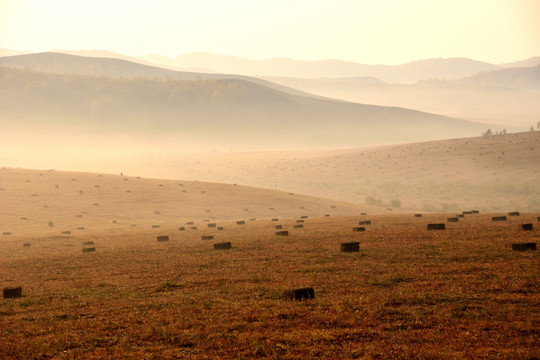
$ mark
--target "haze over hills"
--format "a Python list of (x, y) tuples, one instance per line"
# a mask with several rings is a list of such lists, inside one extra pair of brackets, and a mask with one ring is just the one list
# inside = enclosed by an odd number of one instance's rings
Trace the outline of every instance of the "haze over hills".
[[(395, 107), (382, 107), (315, 98), (303, 93), (299, 97), (294, 90), (281, 91), (279, 86), (263, 86), (260, 81), (225, 75), (208, 75), (209, 79), (198, 79), (199, 74), (174, 72), (116, 59), (86, 58), (60, 54), (45, 53), (0, 58), (0, 64), (10, 64), (2, 69), (1, 110), (2, 121), (6, 128), (22, 126), (26, 131), (41, 128), (66, 132), (83, 130), (85, 134), (119, 134), (153, 139), (156, 144), (163, 145), (164, 141), (194, 145), (199, 144), (199, 149), (209, 147), (220, 149), (243, 148), (260, 149), (342, 147), (349, 147), (398, 142), (405, 142), (475, 135), (485, 131), (487, 125)], [(19, 70), (26, 67), (35, 71)]]
[(345, 79), (309, 79), (278, 77), (264, 77), (268, 80), (289, 87), (323, 96), (342, 99), (347, 101), (367, 103), (383, 106), (393, 105), (475, 121), (491, 123), (504, 127), (512, 126), (525, 130), (536, 123), (540, 117), (540, 81), (539, 76), (540, 66), (529, 68), (512, 68), (483, 72), (460, 80), (446, 81), (432, 80), (410, 85), (391, 84)]

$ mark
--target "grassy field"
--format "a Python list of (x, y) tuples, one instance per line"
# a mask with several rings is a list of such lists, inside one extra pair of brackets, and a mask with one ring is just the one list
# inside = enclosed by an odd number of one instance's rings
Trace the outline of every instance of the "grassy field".
[[(4, 184), (3, 199), (14, 206), (3, 208), (2, 231), (13, 228), (11, 235), (0, 235), (0, 287), (23, 286), (23, 298), (0, 300), (0, 359), (87, 359), (250, 358), (287, 359), (325, 358), (330, 359), (364, 358), (477, 359), (532, 359), (540, 357), (540, 264), (537, 251), (511, 251), (512, 242), (539, 242), (540, 213), (522, 213), (503, 222), (493, 222), (490, 217), (506, 213), (465, 215), (455, 224), (446, 221), (456, 213), (432, 213), (418, 217), (408, 214), (361, 214), (351, 207), (349, 214), (309, 215), (309, 204), (298, 210), (295, 202), (286, 205), (298, 212), (287, 216), (263, 217), (250, 221), (240, 203), (221, 203), (213, 205), (211, 213), (222, 214), (230, 207), (229, 215), (205, 220), (204, 206), (192, 201), (179, 204), (194, 215), (161, 219), (159, 228), (152, 228), (156, 218), (132, 227), (132, 222), (154, 215), (158, 203), (145, 206), (151, 214), (140, 214), (135, 201), (130, 212), (118, 196), (104, 197), (98, 208), (108, 208), (111, 215), (90, 216), (91, 203), (82, 218), (62, 213), (62, 197), (58, 195), (58, 204), (45, 208), (30, 202), (43, 195), (25, 198), (5, 195), (14, 189)], [(302, 287), (314, 287), (315, 299), (295, 302), (284, 298), (284, 291)], [(57, 209), (53, 229), (30, 226), (41, 213)], [(42, 173), (5, 169), (27, 176), (21, 188), (62, 173)], [(106, 180), (125, 185), (140, 180), (142, 186), (151, 186), (155, 180), (114, 178), (103, 175), (100, 188), (107, 188)], [(340, 242), (360, 241), (360, 252), (340, 253)], [(445, 231), (426, 231), (427, 223), (446, 223)], [(76, 183), (96, 174), (69, 174), (68, 181)], [(214, 250), (213, 243), (231, 241), (231, 250)], [(363, 233), (351, 231), (363, 220), (372, 220)], [(14, 210), (27, 209), (28, 221), (13, 217)], [(276, 225), (281, 225), (290, 236), (275, 236)], [(170, 183), (157, 180), (155, 194)], [(522, 223), (533, 223), (533, 231), (521, 231)], [(75, 231), (79, 221), (87, 221), (85, 230)], [(322, 206), (325, 201), (303, 197), (301, 203), (310, 200)], [(169, 241), (157, 242), (159, 235), (169, 235)], [(338, 212), (345, 205), (338, 204), (328, 210)], [(253, 188), (247, 198), (256, 199), (257, 191)], [(96, 252), (82, 253), (86, 247), (94, 247)], [(72, 196), (91, 196), (74, 190)], [(214, 236), (214, 240), (201, 240), (201, 236)], [(292, 227), (304, 219), (303, 228)], [(63, 229), (72, 229), (71, 234), (61, 234)], [(28, 229), (18, 225), (26, 221)], [(296, 198), (286, 193), (284, 199)]]

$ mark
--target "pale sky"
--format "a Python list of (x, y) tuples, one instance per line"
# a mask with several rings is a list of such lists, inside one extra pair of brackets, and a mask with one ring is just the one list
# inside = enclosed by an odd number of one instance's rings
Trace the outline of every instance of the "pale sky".
[(202, 51), (258, 59), (285, 57), (304, 60), (341, 59), (367, 64), (398, 64), (416, 60), (439, 57), (465, 57), (493, 63), (510, 62), (540, 55), (540, 0), (195, 0), (157, 0), (145, 1), (103, 0), (82, 1), (72, 0), (0, 0), (0, 47), (14, 50), (45, 51), (56, 48), (68, 50), (99, 49), (132, 55), (160, 54), (171, 57), (191, 52)]

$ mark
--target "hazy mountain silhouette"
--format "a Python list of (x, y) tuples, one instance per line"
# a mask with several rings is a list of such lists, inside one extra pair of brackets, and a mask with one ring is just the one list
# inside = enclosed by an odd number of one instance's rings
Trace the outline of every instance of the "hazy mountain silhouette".
[(413, 83), (434, 78), (441, 79), (457, 79), (473, 75), (479, 72), (499, 69), (500, 67), (496, 65), (464, 58), (439, 59), (431, 59), (412, 62), (400, 65), (366, 65), (352, 62), (336, 60), (302, 61), (283, 58), (278, 58), (266, 60), (251, 60), (230, 56), (213, 54), (205, 52), (183, 54), (174, 59), (168, 59), (152, 57), (153, 61), (185, 68), (201, 67), (211, 69), (217, 72), (240, 74), (254, 76), (274, 76), (308, 78), (339, 78), (364, 77), (371, 76), (390, 83)]

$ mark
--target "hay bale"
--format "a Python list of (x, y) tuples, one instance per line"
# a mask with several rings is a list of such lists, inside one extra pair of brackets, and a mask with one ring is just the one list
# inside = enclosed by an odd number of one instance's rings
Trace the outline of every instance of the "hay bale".
[(192, 230), (197, 230), (198, 229), (197, 226), (193, 226), (189, 228)]
[(215, 250), (222, 250), (231, 249), (232, 247), (231, 242), (223, 242), (221, 243), (217, 243), (213, 245)]
[(302, 224), (297, 224), (293, 225), (293, 228), (302, 228), (305, 226)]
[(364, 232), (366, 230), (365, 227), (354, 227), (353, 230), (353, 232)]
[(341, 243), (340, 248), (342, 253), (343, 252), (358, 252), (359, 250), (359, 242), (350, 242), (346, 243)]
[(330, 217), (330, 214), (325, 214), (325, 217)]
[(367, 213), (363, 212), (362, 211), (361, 215), (367, 215)]
[(154, 211), (154, 214), (158, 214), (156, 215), (160, 214), (160, 211)]
[(281, 225), (276, 225), (275, 228), (278, 229), (283, 229), (283, 226)]
[(462, 214), (465, 215), (472, 215), (473, 213), (473, 211), (462, 211)]
[(250, 218), (249, 221), (253, 221), (252, 222), (257, 220), (255, 219), (257, 218)]
[(209, 209), (205, 209), (204, 212), (209, 213), (212, 211)]
[(445, 230), (445, 224), (443, 223), (434, 223), (432, 224), (428, 224), (427, 226), (427, 230)]
[(11, 298), (18, 298), (22, 297), (22, 287), (20, 286), (16, 287), (9, 287), (3, 288), (3, 297), (4, 299)]
[(193, 221), (190, 221), (186, 222), (186, 225), (192, 225), (195, 223)]
[(32, 245), (29, 243), (25, 243), (24, 242), (23, 247), (29, 247)]
[(204, 240), (213, 240), (214, 238), (214, 236), (210, 235), (205, 235), (201, 236), (201, 239)]
[(208, 223), (207, 226), (209, 228), (217, 227), (217, 224), (215, 223)]
[(371, 220), (365, 220), (363, 221), (359, 221), (359, 225), (371, 225), (372, 221), (371, 223)]
[(302, 214), (301, 219), (306, 219), (309, 217), (307, 215), (303, 215)]
[(334, 205), (329, 206), (334, 209), (337, 207)]
[(151, 228), (160, 228), (160, 225), (152, 225)]
[(115, 220), (112, 221), (113, 224), (117, 224), (117, 221)]
[(480, 213), (479, 210), (472, 210), (472, 213), (475, 214), (479, 214)]
[(90, 247), (88, 248), (84, 248), (82, 249), (82, 253), (86, 253), (95, 252), (95, 247)]
[(520, 216), (520, 213), (517, 211), (513, 212), (509, 212), (508, 215), (509, 216)]
[(507, 219), (507, 217), (505, 216), (493, 216), (492, 219), (492, 221), (506, 221)]
[(77, 218), (83, 218), (83, 215), (77, 214), (79, 215), (76, 215)]
[(3, 232), (2, 235), (7, 236), (11, 235), (11, 232)]
[(85, 230), (85, 227), (77, 227), (76, 230)]
[(169, 241), (169, 236), (163, 235), (165, 236), (157, 236), (157, 240), (158, 242), (162, 242)]
[(185, 231), (185, 227), (179, 227), (179, 231)]
[(283, 295), (285, 299), (292, 300), (300, 301), (304, 300), (313, 299), (315, 298), (314, 289), (312, 288), (301, 288), (297, 289), (289, 290), (284, 291)]
[(416, 213), (418, 214), (414, 214), (414, 218), (415, 217), (419, 218), (422, 217), (422, 214)]
[(28, 218), (26, 217), (21, 217), (20, 220), (28, 220)]
[(83, 242), (83, 246), (89, 246), (94, 245), (94, 241), (86, 241), (88, 242)]
[(82, 195), (85, 193), (83, 192), (85, 191), (81, 190), (78, 192)]
[(71, 231), (62, 231), (61, 234), (66, 235), (71, 234)]
[(296, 223), (304, 223), (304, 220), (296, 220)]
[(51, 221), (49, 221), (48, 224), (49, 227), (54, 227), (54, 223)]
[(93, 206), (99, 206), (99, 203), (93, 203)]
[(531, 223), (521, 224), (521, 229), (527, 231), (532, 231), (533, 229), (533, 224)]
[(224, 230), (224, 228), (222, 227), (218, 227), (217, 230), (220, 231)]
[(290, 233), (286, 230), (282, 230), (284, 231), (278, 231), (276, 232), (276, 236), (288, 236), (289, 234)]
[[(276, 222), (280, 220), (277, 218), (272, 218), (271, 220), (272, 222)], [(540, 222), (540, 218), (539, 216), (539, 220)]]
[(538, 217), (537, 218), (537, 222), (540, 222), (540, 216)]
[(536, 250), (537, 248), (536, 243), (532, 242), (528, 243), (513, 243), (512, 246), (512, 250), (517, 251)]
[(241, 220), (240, 221), (236, 221), (236, 224), (239, 225), (244, 225), (245, 223), (245, 221)]
[(275, 210), (275, 208), (271, 207), (270, 206), (269, 210)]
[(447, 222), (458, 222), (459, 220), (459, 218), (457, 217), (449, 217), (448, 219), (447, 217)]
[(459, 218), (464, 218), (464, 214), (457, 214), (456, 216)]

